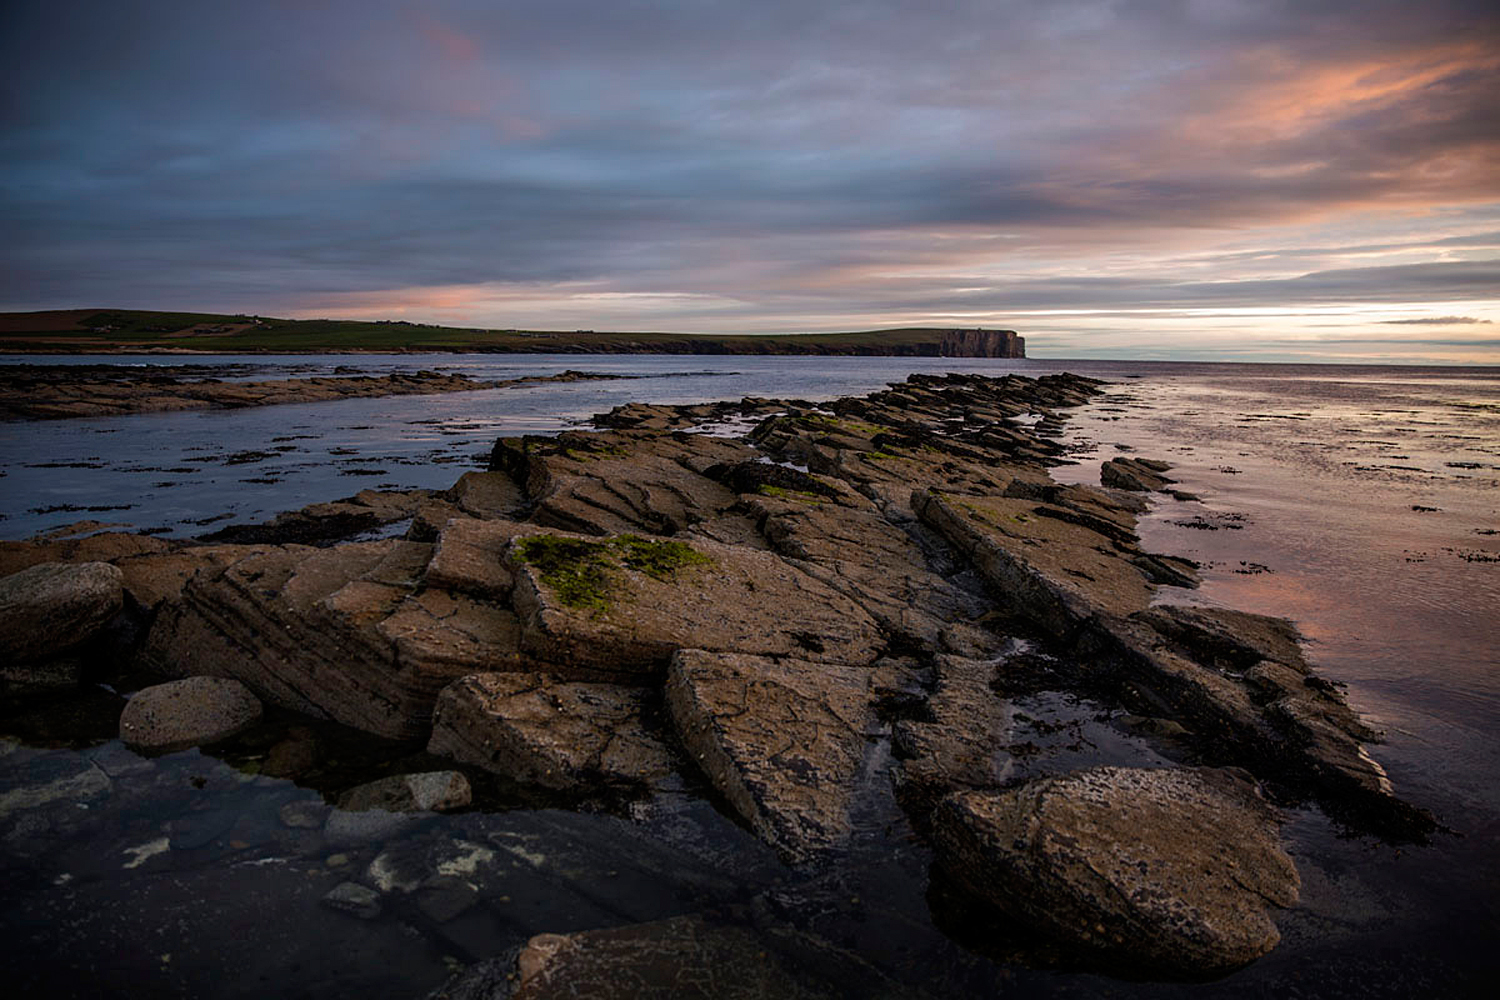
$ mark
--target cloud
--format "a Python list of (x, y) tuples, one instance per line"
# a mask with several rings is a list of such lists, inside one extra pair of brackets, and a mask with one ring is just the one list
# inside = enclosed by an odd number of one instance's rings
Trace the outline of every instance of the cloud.
[(1443, 316), (1441, 317), (1434, 317), (1414, 318), (1382, 321), (1387, 325), (1463, 325), (1490, 324), (1492, 320), (1461, 316)]
[(921, 317), (1045, 308), (1151, 309), (1492, 300), (1500, 218), (1500, 17), (1485, 3), (1018, 2), (953, 0), (928, 8), (894, 0), (610, 3), (575, 0), (402, 4), (392, 0), (128, 5), (17, 0), (0, 41), (0, 205), (8, 230), (0, 255), (0, 309), (87, 304), (252, 309), (464, 306), (500, 326), (517, 301), (572, 309), (579, 284), (629, 298), (642, 322), (811, 325), (844, 315)]

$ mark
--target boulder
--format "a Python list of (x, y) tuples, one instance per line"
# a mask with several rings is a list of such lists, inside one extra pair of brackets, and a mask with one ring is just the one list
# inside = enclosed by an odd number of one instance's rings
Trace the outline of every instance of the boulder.
[(871, 672), (867, 666), (683, 649), (672, 658), (665, 689), (669, 713), (688, 756), (756, 833), (790, 861), (803, 861), (847, 843), (852, 830), (849, 812), (877, 720), (871, 702)]
[(249, 689), (236, 680), (213, 677), (193, 677), (141, 689), (128, 701), (120, 719), (120, 737), (127, 746), (142, 750), (165, 752), (216, 742), (231, 737), (257, 722), (263, 713), (261, 703)]
[(1299, 885), (1297, 870), (1278, 842), (1276, 812), (1236, 773), (1211, 769), (1135, 769), (1105, 767), (1033, 781), (1005, 792), (964, 791), (945, 798), (934, 815), (935, 860), (952, 880), (1015, 918), (1042, 928), (1071, 945), (1156, 974), (1194, 977), (1222, 972), (1243, 965), (1273, 949), (1280, 937), (1269, 911), (1296, 903)]
[(654, 693), (643, 688), (601, 683), (570, 682), (542, 673), (488, 674), (467, 676), (443, 689), (435, 707), (429, 752), (494, 771), (513, 780), (559, 790), (586, 789), (602, 783), (649, 783), (672, 772), (674, 755), (647, 726), (642, 715), (654, 707)]
[(0, 579), (0, 644), (6, 666), (53, 657), (84, 641), (104, 626), (123, 606), (122, 574), (116, 567), (102, 562), (66, 564), (54, 562), (37, 564)]

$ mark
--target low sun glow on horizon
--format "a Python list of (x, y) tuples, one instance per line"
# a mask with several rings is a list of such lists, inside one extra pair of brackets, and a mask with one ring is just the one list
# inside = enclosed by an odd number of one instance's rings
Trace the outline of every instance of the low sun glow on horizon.
[(134, 11), (88, 2), (90, 16), (33, 1), (14, 5), (3, 44), (8, 90), (0, 309), (130, 308), (411, 321), (492, 328), (656, 330), (716, 334), (817, 332), (914, 326), (986, 326), (1020, 331), (1032, 356), (1500, 363), (1500, 144), (1492, 96), (1500, 90), (1500, 15), (1484, 3), (1298, 5), (956, 2), (937, 12), (894, 1), (816, 4), (662, 3), (607, 19), (592, 4), (437, 2), (421, 10), (334, 1), (269, 18), (249, 9), (164, 4)]

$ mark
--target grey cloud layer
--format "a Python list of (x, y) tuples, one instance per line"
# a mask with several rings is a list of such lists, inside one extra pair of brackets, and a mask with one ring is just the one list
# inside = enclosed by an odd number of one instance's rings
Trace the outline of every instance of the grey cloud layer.
[[(1500, 202), (1500, 18), (1482, 3), (1029, 3), (553, 2), (543, 3), (14, 3), (1, 37), (0, 202), (8, 233), (0, 258), (0, 306), (95, 304), (272, 307), (329, 294), (447, 285), (596, 281), (613, 290), (716, 292), (739, 297), (745, 312), (850, 299), (907, 311), (954, 306), (953, 285), (985, 285), (956, 299), (990, 308), (1260, 303), (1277, 294), (1324, 302), (1421, 294), (1443, 300), (1497, 297), (1495, 265), (1471, 262), (1339, 270), (1215, 283), (1152, 278), (974, 276), (933, 234), (1021, 233), (1042, 251), (1076, 256), (1079, 242), (1121, 247), (1139, 227), (1193, 229), (1271, 224), (1340, 209)], [(1290, 128), (1258, 97), (1287, 87), (1292, 108), (1319, 107), (1318, 69), (1332, 73), (1325, 88), (1349, 85), (1339, 69), (1370, 64), (1410, 84), (1334, 103)], [(947, 267), (952, 277), (897, 282), (861, 285), (862, 269), (906, 259)]]

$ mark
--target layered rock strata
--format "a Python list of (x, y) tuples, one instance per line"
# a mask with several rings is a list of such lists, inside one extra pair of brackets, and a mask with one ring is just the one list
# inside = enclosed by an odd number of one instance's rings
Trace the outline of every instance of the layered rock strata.
[[(1194, 585), (1193, 564), (1144, 551), (1135, 530), (1141, 492), (1059, 485), (1046, 474), (1063, 447), (1039, 432), (1099, 391), (1089, 379), (918, 375), (866, 397), (821, 403), (757, 399), (679, 407), (629, 405), (596, 417), (597, 431), (497, 441), (489, 471), (467, 475), (452, 491), (416, 498), (408, 538), (315, 547), (263, 538), (254, 546), (74, 540), (79, 556), (118, 563), (133, 608), (154, 614), (140, 660), (170, 674), (235, 677), (273, 703), (387, 736), (418, 740), (461, 763), (555, 790), (654, 785), (674, 771), (706, 781), (749, 828), (794, 863), (835, 858), (852, 839), (870, 797), (892, 793), (924, 836), (953, 795), (1001, 795), (1016, 776), (1015, 698), (1038, 684), (1171, 722), (1183, 734), (1159, 753), (1247, 769), (1285, 801), (1311, 799), (1363, 826), (1410, 838), (1431, 829), (1432, 818), (1396, 798), (1361, 744), (1373, 737), (1332, 685), (1312, 675), (1289, 623), (1235, 612), (1152, 606), (1159, 587)], [(1262, 808), (1244, 821), (1275, 843), (1275, 814)], [(41, 560), (39, 550), (0, 545), (0, 564)], [(1237, 961), (1254, 948), (1191, 962)]]

